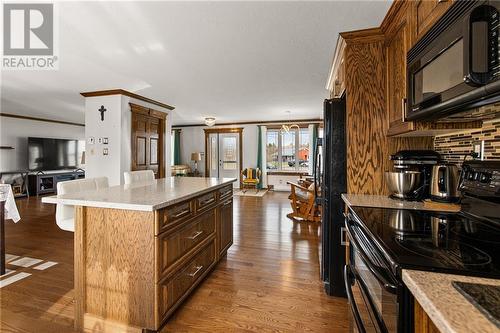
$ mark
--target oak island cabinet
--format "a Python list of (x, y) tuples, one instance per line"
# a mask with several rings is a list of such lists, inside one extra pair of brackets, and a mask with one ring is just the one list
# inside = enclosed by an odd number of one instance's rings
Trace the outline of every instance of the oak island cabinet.
[(43, 198), (44, 202), (71, 205), (75, 205), (75, 327), (78, 331), (89, 330), (96, 332), (154, 332), (159, 330), (171, 315), (203, 280), (226, 254), (233, 241), (233, 218), (232, 179), (173, 177), (153, 181), (147, 184), (118, 186), (92, 192), (87, 192)]

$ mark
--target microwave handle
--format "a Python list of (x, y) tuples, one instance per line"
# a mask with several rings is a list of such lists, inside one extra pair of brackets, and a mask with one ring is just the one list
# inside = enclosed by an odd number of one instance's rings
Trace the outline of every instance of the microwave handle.
[[(466, 25), (465, 41), (464, 46), (465, 72), (466, 74), (463, 79), (466, 84), (472, 86), (480, 86), (488, 83), (489, 79), (489, 60), (488, 56), (489, 52), (489, 30), (490, 10), (497, 10), (493, 7), (488, 5), (480, 5), (471, 12)], [(475, 68), (475, 61), (476, 57), (484, 59), (476, 65), (481, 68)]]

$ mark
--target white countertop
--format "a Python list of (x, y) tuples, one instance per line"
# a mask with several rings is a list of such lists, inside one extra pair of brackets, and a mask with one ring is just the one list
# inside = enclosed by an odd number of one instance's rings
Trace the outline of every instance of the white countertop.
[(403, 270), (403, 280), (405, 284), (441, 333), (498, 333), (500, 329), (471, 303), (457, 290), (451, 285), (452, 281), (457, 281), (500, 286), (500, 280), (439, 273), (422, 271), (407, 270)]
[(193, 177), (168, 177), (161, 179), (128, 185), (115, 186), (95, 191), (90, 191), (46, 197), (42, 197), (42, 202), (46, 203), (94, 207), (132, 210), (143, 211), (154, 211), (176, 203), (196, 196), (234, 182), (236, 178), (215, 178)]
[(344, 202), (349, 206), (373, 207), (380, 208), (400, 209), (417, 210), (437, 211), (446, 212), (458, 212), (460, 208), (456, 205), (451, 205), (435, 204), (418, 201), (406, 201), (394, 199), (387, 196), (379, 195), (348, 194), (342, 194), (341, 196)]

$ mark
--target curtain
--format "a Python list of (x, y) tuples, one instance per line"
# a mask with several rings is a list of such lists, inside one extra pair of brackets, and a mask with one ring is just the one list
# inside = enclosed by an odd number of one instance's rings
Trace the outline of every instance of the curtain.
[(310, 147), (309, 151), (310, 151), (308, 163), (308, 173), (311, 175), (315, 174), (314, 173), (314, 168), (316, 156), (316, 143), (318, 135), (318, 124), (310, 124), (308, 127), (310, 141), (309, 143)]
[(267, 130), (266, 126), (258, 126), (258, 134), (257, 166), (261, 171), (261, 176), (260, 181), (257, 188), (261, 189), (267, 187), (267, 154), (266, 150), (267, 134)]
[[(257, 148), (258, 146), (257, 155), (257, 169), (258, 167), (261, 171), (263, 170), (262, 157), (262, 149), (263, 151), (262, 142), (262, 131), (261, 126), (258, 126), (258, 137)], [(262, 177), (263, 179), (262, 175), (261, 178), (257, 186), (258, 189), (262, 189), (262, 184), (263, 182)]]
[(181, 164), (181, 160), (180, 141), (180, 135), (181, 131), (179, 130), (173, 130), (174, 132), (174, 146), (173, 161), (173, 165), (179, 165)]

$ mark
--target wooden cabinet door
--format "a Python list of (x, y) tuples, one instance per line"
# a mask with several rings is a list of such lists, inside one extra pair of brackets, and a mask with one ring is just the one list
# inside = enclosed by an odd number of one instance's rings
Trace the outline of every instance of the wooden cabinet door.
[(233, 243), (233, 203), (232, 198), (230, 198), (224, 201), (223, 201), (220, 207), (219, 230), (219, 255), (221, 256), (225, 254), (228, 249)]
[(416, 30), (418, 38), (422, 37), (429, 29), (446, 11), (452, 4), (454, 2), (451, 0), (422, 0), (414, 2), (416, 9)]
[(388, 117), (389, 127), (387, 135), (396, 135), (409, 132), (414, 129), (413, 122), (404, 122), (407, 90), (406, 85), (406, 58), (407, 52), (413, 40), (413, 33), (409, 18), (412, 13), (408, 12), (396, 23), (398, 24), (389, 38), (386, 47), (387, 73), (387, 97)]
[(163, 155), (163, 128), (161, 119), (134, 112), (132, 114), (132, 171), (143, 170), (152, 170), (155, 174), (155, 178), (161, 178), (161, 174)]

